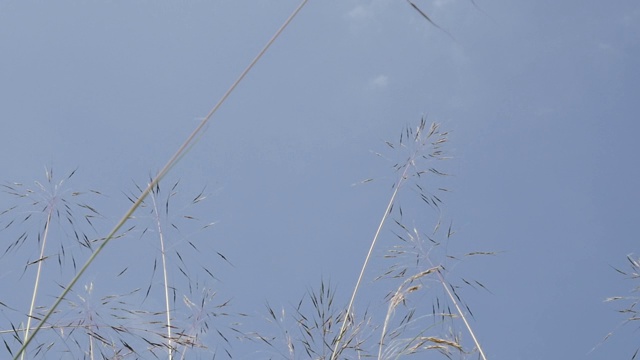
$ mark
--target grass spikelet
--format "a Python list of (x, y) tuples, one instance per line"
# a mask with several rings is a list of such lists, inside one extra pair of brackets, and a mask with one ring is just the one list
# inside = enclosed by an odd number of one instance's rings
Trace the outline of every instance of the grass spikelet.
[[(33, 320), (39, 321), (44, 317), (36, 314), (42, 307), (38, 305), (41, 285), (44, 280), (51, 281), (51, 277), (45, 277), (45, 266), (55, 265), (61, 273), (68, 274), (76, 270), (76, 258), (82, 255), (82, 249), (91, 250), (96, 239), (94, 222), (104, 216), (94, 207), (86, 204), (87, 195), (98, 195), (94, 192), (72, 191), (67, 184), (75, 174), (77, 169), (72, 171), (61, 180), (56, 180), (52, 169), (45, 168), (45, 182), (34, 181), (34, 186), (30, 187), (18, 182), (2, 184), (3, 191), (13, 199), (14, 203), (0, 213), (0, 224), (5, 224), (2, 228), (3, 238), (11, 240), (2, 244), (5, 248), (0, 259), (9, 254), (16, 258), (27, 257), (21, 278), (25, 276), (34, 276), (29, 308), (26, 312), (26, 324), (21, 329), (22, 334), (20, 343), (27, 341), (31, 335)], [(51, 347), (40, 347), (39, 352), (46, 351)]]
[[(163, 352), (170, 359), (214, 354), (216, 350), (203, 345), (220, 344), (219, 350), (230, 355), (230, 333), (238, 332), (232, 324), (226, 325), (222, 320), (235, 315), (230, 309), (230, 302), (219, 296), (207, 282), (219, 283), (213, 275), (218, 263), (230, 265), (229, 259), (220, 251), (210, 249), (210, 244), (201, 241), (204, 230), (211, 226), (200, 226), (198, 216), (191, 215), (194, 207), (203, 204), (207, 195), (204, 190), (195, 196), (181, 197), (178, 182), (172, 183), (165, 195), (163, 184), (155, 184), (148, 202), (141, 202), (147, 213), (131, 218), (133, 225), (113, 238), (134, 237), (137, 233), (138, 241), (156, 238), (157, 244), (149, 247), (159, 249), (158, 253), (144, 252), (158, 257), (152, 258), (151, 280), (143, 287), (135, 287), (125, 294), (108, 293), (92, 281), (85, 284), (83, 291), (70, 290), (57, 310), (38, 304), (38, 295), (43, 279), (55, 285), (54, 292), (64, 287), (54, 275), (71, 276), (77, 269), (75, 264), (88, 256), (90, 248), (103, 240), (90, 233), (98, 231), (96, 220), (104, 218), (95, 205), (87, 201), (87, 197), (101, 196), (99, 191), (72, 191), (67, 189), (67, 180), (56, 182), (51, 172), (47, 171), (47, 182), (37, 182), (34, 188), (9, 183), (3, 187), (16, 203), (3, 212), (4, 234), (16, 233), (23, 243), (9, 243), (5, 253), (14, 256), (28, 256), (29, 252), (38, 252), (37, 258), (29, 257), (21, 278), (37, 273), (30, 309), (26, 309), (0, 302), (0, 312), (9, 319), (15, 319), (21, 314), (28, 314), (24, 322), (10, 320), (11, 330), (0, 330), (5, 349), (11, 357), (50, 358), (65, 354), (74, 358), (145, 358), (161, 356)], [(149, 264), (141, 255), (138, 262), (116, 270), (112, 273), (118, 284), (134, 284), (140, 279), (136, 274), (144, 274), (139, 265)], [(19, 355), (15, 348), (24, 347), (34, 323), (39, 323), (39, 327), (45, 334), (30, 350)], [(196, 255), (203, 251), (217, 255), (218, 261), (199, 264)], [(164, 299), (164, 309), (159, 309), (143, 300), (148, 296)], [(126, 195), (129, 200), (137, 201), (140, 193), (132, 192)], [(170, 281), (174, 274), (181, 274), (184, 278), (174, 283)], [(30, 227), (40, 231), (34, 235), (27, 232)], [(83, 217), (90, 217), (91, 221), (77, 221)], [(24, 222), (8, 218), (13, 215)], [(99, 278), (106, 281), (107, 275), (103, 274)], [(140, 186), (134, 185), (136, 191), (142, 191)], [(58, 267), (58, 272), (46, 271)], [(161, 273), (161, 281), (154, 277)]]
[[(606, 298), (603, 302), (615, 302), (618, 306), (616, 313), (623, 314), (625, 318), (618, 328), (628, 324), (640, 321), (640, 312), (637, 307), (640, 302), (640, 296), (636, 295), (630, 295), (626, 296), (614, 296)], [(624, 271), (614, 267), (612, 267), (616, 272), (624, 276), (629, 280), (636, 281), (640, 278), (640, 258), (635, 258), (633, 254), (628, 254), (626, 257), (630, 270)], [(631, 294), (637, 294), (640, 290), (640, 286), (634, 286), (631, 290)], [(612, 336), (613, 332), (609, 332), (600, 343), (601, 345)], [(633, 359), (637, 357), (638, 352), (640, 352), (640, 347), (638, 347), (630, 358)]]
[[(449, 176), (447, 172), (438, 168), (434, 162), (449, 159), (442, 147), (448, 142), (448, 132), (441, 132), (437, 123), (428, 126), (424, 117), (416, 128), (408, 127), (402, 130), (397, 144), (386, 141), (387, 147), (395, 152), (403, 152), (398, 157), (403, 160), (395, 162), (392, 167), (398, 175), (391, 196), (375, 234), (347, 308), (347, 314), (351, 311), (366, 269), (385, 224), (389, 223), (397, 228), (390, 231), (399, 242), (389, 246), (383, 257), (394, 262), (376, 280), (399, 281), (395, 291), (387, 295), (387, 311), (381, 327), (377, 355), (377, 359), (389, 359), (428, 350), (437, 350), (448, 356), (451, 348), (465, 353), (457, 334), (452, 333), (442, 336), (433, 331), (436, 325), (448, 322), (450, 328), (461, 318), (481, 358), (486, 358), (466, 318), (473, 315), (468, 305), (464, 303), (457, 287), (445, 280), (447, 262), (460, 258), (448, 254), (446, 245), (452, 238), (455, 232), (451, 223), (446, 230), (443, 240), (438, 240), (442, 221), (442, 194), (449, 191), (443, 186), (433, 186), (437, 179), (429, 178), (429, 187), (424, 184), (428, 175), (439, 177)], [(414, 224), (416, 218), (424, 219), (424, 214), (415, 213), (420, 208), (419, 203), (428, 207), (435, 216), (436, 224), (430, 235), (425, 234)], [(462, 283), (487, 289), (481, 282), (464, 279)], [(338, 337), (331, 359), (337, 359), (340, 341)], [(477, 251), (466, 255), (492, 255), (496, 253)], [(428, 297), (434, 298), (430, 307), (424, 306)], [(444, 292), (444, 297), (437, 296), (439, 286)], [(349, 327), (343, 322), (341, 333)]]
[[(322, 280), (318, 290), (309, 290), (290, 311), (281, 310), (277, 312), (272, 306), (267, 305), (267, 321), (275, 325), (279, 329), (277, 334), (268, 336), (254, 333), (248, 334), (249, 339), (265, 343), (271, 348), (271, 353), (287, 359), (310, 358), (327, 360), (335, 354), (334, 345), (338, 342), (338, 338), (342, 335), (342, 341), (337, 351), (340, 358), (361, 358), (370, 356), (364, 344), (370, 339), (373, 330), (367, 311), (357, 321), (353, 315), (347, 317), (344, 308), (338, 306), (335, 302), (335, 290), (330, 284)], [(341, 333), (341, 327), (344, 322), (348, 323), (346, 333)], [(289, 329), (299, 329), (294, 332)]]
[[(141, 208), (147, 211), (134, 219), (141, 241), (154, 241), (148, 245), (158, 251), (147, 253), (152, 256), (149, 267), (151, 271), (149, 280), (145, 287), (143, 303), (150, 298), (163, 300), (163, 309), (148, 309), (154, 320), (147, 324), (152, 326), (151, 333), (155, 334), (154, 339), (148, 339), (155, 344), (161, 344), (166, 351), (169, 359), (194, 355), (185, 355), (190, 351), (213, 351), (204, 347), (203, 336), (215, 336), (223, 352), (229, 353), (229, 341), (221, 322), (212, 320), (230, 316), (232, 312), (228, 311), (229, 301), (218, 300), (219, 296), (212, 289), (219, 280), (215, 275), (214, 264), (208, 256), (206, 262), (198, 263), (199, 256), (206, 248), (206, 253), (217, 254), (220, 260), (231, 265), (227, 257), (199, 239), (209, 237), (202, 234), (209, 226), (202, 226), (198, 217), (192, 215), (208, 196), (203, 190), (194, 197), (190, 195), (182, 196), (179, 179), (165, 188), (161, 183), (154, 186), (148, 201), (141, 202)], [(138, 198), (140, 194), (131, 192), (126, 195), (129, 200)], [(142, 187), (134, 183), (135, 190), (142, 191)]]

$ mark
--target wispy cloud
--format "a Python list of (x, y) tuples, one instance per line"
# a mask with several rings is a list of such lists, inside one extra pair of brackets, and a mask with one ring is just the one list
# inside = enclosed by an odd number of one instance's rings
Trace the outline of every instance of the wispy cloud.
[(352, 25), (356, 25), (361, 26), (369, 23), (379, 15), (387, 12), (388, 7), (392, 0), (378, 0), (374, 1), (357, 1), (361, 4), (356, 5), (346, 12), (344, 16)]
[(374, 89), (383, 89), (387, 87), (389, 83), (389, 77), (386, 75), (381, 74), (373, 78), (369, 83), (369, 88)]
[(368, 19), (373, 17), (373, 11), (371, 6), (358, 5), (352, 9), (346, 14), (347, 18), (354, 20), (363, 20)]
[(436, 0), (433, 2), (433, 6), (437, 8), (441, 8), (453, 2), (453, 0)]

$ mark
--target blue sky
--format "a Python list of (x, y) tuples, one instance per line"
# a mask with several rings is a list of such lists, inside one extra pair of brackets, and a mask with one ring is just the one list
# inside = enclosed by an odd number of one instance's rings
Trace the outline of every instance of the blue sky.
[[(167, 187), (179, 178), (186, 199), (205, 188), (209, 199), (194, 213), (217, 224), (206, 232), (210, 247), (226, 255), (233, 267), (217, 260), (219, 294), (233, 299), (235, 309), (261, 318), (266, 300), (277, 307), (294, 303), (323, 277), (337, 287), (339, 300), (346, 302), (394, 184), (393, 155), (383, 141), (396, 141), (403, 128), (416, 125), (422, 117), (441, 123), (442, 130), (451, 132), (446, 150), (453, 158), (443, 166), (452, 176), (433, 182), (449, 189), (441, 215), (430, 211), (418, 225), (430, 230), (440, 215), (457, 229), (450, 251), (499, 250), (499, 256), (460, 262), (451, 275), (468, 274), (486, 285), (492, 293), (470, 290), (464, 294), (475, 315), (472, 324), (490, 359), (606, 359), (631, 357), (638, 343), (634, 326), (619, 328), (610, 340), (590, 351), (624, 320), (604, 298), (628, 294), (634, 285), (610, 267), (626, 268), (626, 254), (639, 253), (636, 226), (640, 221), (637, 104), (640, 91), (640, 7), (633, 1), (606, 3), (593, 1), (475, 2), (459, 0), (415, 1), (446, 33), (430, 25), (406, 1), (310, 1), (211, 121), (200, 141), (169, 174)], [(104, 233), (126, 211), (125, 196), (162, 166), (296, 6), (297, 1), (151, 1), (36, 2), (0, 1), (0, 146), (2, 165), (0, 180), (28, 184), (44, 180), (44, 167), (52, 167), (60, 177), (78, 167), (68, 187), (97, 189), (108, 196), (96, 199), (106, 217), (99, 228)], [(126, 256), (148, 251), (132, 238), (115, 244), (87, 275), (100, 288), (100, 273), (124, 266)], [(26, 260), (5, 255), (0, 261), (1, 281), (13, 288)], [(377, 260), (394, 240), (390, 227), (384, 229)], [(374, 262), (364, 279), (368, 285), (386, 265)], [(382, 306), (365, 291), (363, 303), (379, 312)], [(5, 291), (0, 302), (19, 303), (22, 296)], [(245, 327), (262, 327), (259, 319), (246, 321)], [(3, 209), (15, 200), (3, 196)], [(373, 153), (391, 154), (388, 162)], [(375, 181), (353, 187), (368, 177)], [(241, 354), (240, 359), (263, 355)]]

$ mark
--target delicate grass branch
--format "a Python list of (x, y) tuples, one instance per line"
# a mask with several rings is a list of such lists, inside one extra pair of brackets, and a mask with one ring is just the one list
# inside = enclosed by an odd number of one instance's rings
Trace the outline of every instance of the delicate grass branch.
[(378, 240), (381, 231), (389, 215), (394, 203), (395, 199), (402, 184), (406, 179), (406, 175), (409, 167), (405, 167), (400, 179), (396, 185), (379, 224), (374, 235), (363, 265), (361, 269), (349, 302), (346, 311), (345, 320), (342, 324), (339, 335), (333, 349), (331, 360), (335, 360), (348, 325), (348, 321), (346, 321), (351, 315), (352, 309), (366, 269), (372, 256), (373, 251)]
[(439, 280), (446, 292), (449, 298), (454, 305), (459, 315), (463, 321), (479, 352), (483, 360), (487, 360), (487, 359), (481, 346), (475, 335), (475, 334), (467, 319), (458, 302), (454, 296), (449, 288), (450, 285), (447, 283), (441, 273), (438, 271)]
[[(39, 259), (37, 260), (38, 264), (36, 274), (36, 278), (34, 282), (34, 288), (32, 293), (32, 297), (28, 315), (27, 318), (27, 323), (25, 328), (23, 341), (26, 342), (29, 337), (29, 333), (31, 326), (31, 322), (33, 318), (34, 314), (35, 304), (40, 283), (40, 278), (42, 271), (42, 267), (45, 258), (44, 253), (49, 232), (50, 225), (52, 217), (53, 209), (52, 204), (48, 210), (47, 218), (45, 223), (45, 227), (43, 235), (42, 240), (40, 255)], [(24, 359), (24, 351), (21, 356), (21, 359)]]
[(168, 360), (173, 360), (173, 352), (174, 350), (172, 342), (171, 323), (171, 313), (167, 267), (164, 233), (162, 228), (156, 200), (156, 193), (151, 196), (153, 207), (154, 218), (157, 228), (160, 245), (162, 263), (164, 296), (165, 302), (166, 320), (167, 340)]
[[(636, 295), (614, 296), (605, 299), (605, 302), (614, 302), (622, 306), (616, 310), (619, 314), (624, 314), (625, 318), (622, 323), (618, 325), (618, 328), (630, 323), (636, 323), (640, 321), (640, 311), (637, 306), (640, 302), (640, 297), (636, 294), (640, 292), (640, 286), (635, 285), (630, 292)], [(618, 268), (613, 267), (614, 270), (628, 279), (637, 282), (640, 277), (640, 257), (635, 258), (633, 254), (628, 254), (626, 258), (629, 262), (630, 270), (624, 271)], [(640, 352), (640, 347), (637, 347), (630, 359), (634, 360)], [(616, 330), (614, 330), (605, 336), (605, 338), (600, 342), (602, 343), (610, 338)]]
[[(350, 317), (357, 294), (360, 288), (365, 271), (369, 263), (383, 227), (387, 220), (393, 208), (400, 189), (408, 179), (409, 170), (415, 166), (415, 160), (418, 156), (420, 151), (423, 151), (419, 145), (410, 155), (405, 163), (394, 166), (397, 169), (402, 169), (402, 173), (395, 184), (394, 189), (388, 202), (383, 215), (379, 223), (361, 269), (349, 302), (346, 311), (346, 319)], [(414, 142), (420, 145), (427, 139), (437, 132), (438, 124), (432, 124), (424, 140), (422, 137), (426, 126), (424, 117), (414, 133), (412, 130), (407, 129), (406, 134), (406, 139)], [(334, 346), (334, 350), (330, 360), (336, 359), (343, 335), (346, 332), (347, 320), (342, 325), (340, 333)], [(403, 138), (406, 132), (402, 132), (400, 139), (400, 145), (403, 146)], [(394, 148), (393, 144), (386, 142), (390, 147)], [(436, 148), (440, 144), (436, 142)], [(421, 176), (419, 171), (416, 175)]]

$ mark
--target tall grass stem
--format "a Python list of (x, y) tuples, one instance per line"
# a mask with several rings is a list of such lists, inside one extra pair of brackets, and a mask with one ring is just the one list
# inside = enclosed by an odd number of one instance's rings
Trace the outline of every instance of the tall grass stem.
[(343, 337), (346, 332), (352, 308), (363, 278), (365, 271), (372, 256), (373, 251), (379, 237), (381, 231), (390, 213), (400, 188), (406, 179), (409, 166), (406, 166), (394, 190), (379, 224), (372, 241), (359, 275), (348, 305), (343, 322), (330, 359), (335, 360), (339, 354), (338, 350)]
[(445, 280), (440, 271), (437, 271), (440, 281), (448, 295), (451, 300), (456, 308), (464, 323), (478, 350), (483, 360), (487, 360), (483, 350), (478, 341), (470, 325), (459, 304), (456, 300), (454, 296), (448, 286), (448, 284)]
[[(47, 221), (46, 219), (42, 242), (40, 256), (38, 260), (38, 267), (36, 273), (36, 278), (34, 284), (34, 288), (33, 292), (25, 330), (24, 337), (25, 342), (29, 337), (29, 333), (33, 316), (34, 309), (40, 282), (40, 277), (42, 270), (42, 265), (44, 261), (44, 253), (48, 236), (48, 233), (52, 216), (53, 210), (52, 205), (48, 210)], [(21, 356), (21, 360), (24, 360), (24, 352)]]
[(231, 86), (180, 147), (127, 211), (105, 238), (102, 243), (91, 255), (58, 297), (51, 307), (34, 330), (32, 335), (26, 338), (22, 346), (13, 359), (16, 360), (22, 357), (28, 345), (57, 308), (73, 287), (79, 280), (90, 265), (115, 235), (130, 218), (149, 193), (171, 169), (193, 144), (192, 143), (197, 136), (207, 124), (214, 114), (269, 48), (309, 0), (303, 0), (289, 17), (285, 21), (254, 59), (250, 63)]
[(165, 301), (167, 334), (168, 360), (173, 360), (173, 344), (171, 330), (171, 314), (167, 268), (165, 248), (164, 235), (161, 224), (156, 200), (155, 196), (151, 196), (153, 204), (155, 217), (158, 233), (160, 244), (162, 261), (163, 277)]

